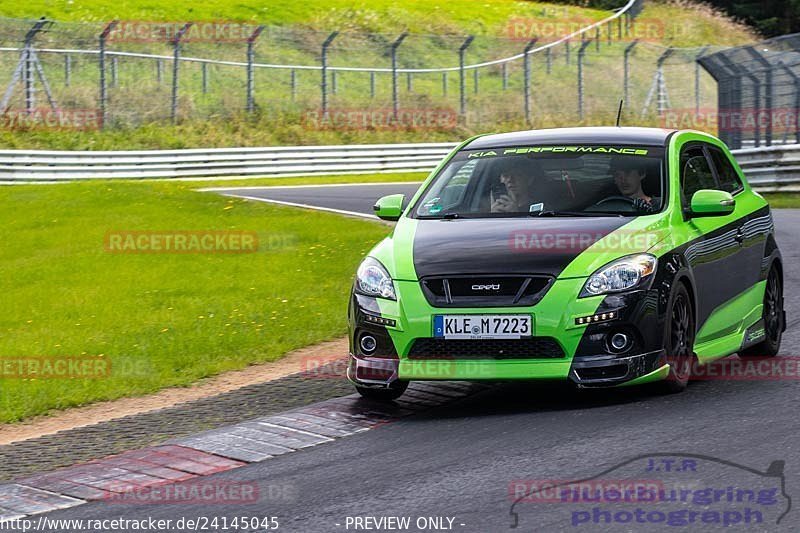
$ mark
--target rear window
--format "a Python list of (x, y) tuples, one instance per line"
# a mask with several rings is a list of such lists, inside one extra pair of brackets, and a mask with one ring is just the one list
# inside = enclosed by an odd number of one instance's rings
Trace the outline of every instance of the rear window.
[(568, 146), (517, 146), (487, 150), (466, 150), (458, 153), (430, 184), (414, 208), (414, 216), (421, 218), (463, 217), (467, 218), (542, 215), (555, 214), (567, 216), (637, 215), (654, 213), (662, 210), (664, 194), (664, 147), (639, 146), (572, 145)]

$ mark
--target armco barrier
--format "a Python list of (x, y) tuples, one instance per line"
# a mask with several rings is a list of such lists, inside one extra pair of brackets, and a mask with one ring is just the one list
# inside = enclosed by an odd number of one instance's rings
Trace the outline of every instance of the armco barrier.
[[(400, 144), (206, 149), (130, 151), (57, 151), (11, 150), (0, 151), (0, 182), (45, 182), (90, 179), (198, 179), (265, 176), (270, 177), (359, 173), (405, 172), (429, 172), (457, 145), (453, 143), (423, 143), (419, 144)], [(800, 144), (784, 145), (736, 150), (734, 154), (750, 182), (760, 190), (800, 190)]]
[(784, 144), (775, 146), (739, 149), (733, 152), (740, 166), (751, 184), (760, 191), (800, 191), (800, 144)]
[(0, 181), (58, 181), (62, 180), (138, 178), (201, 179), (210, 177), (319, 175), (349, 173), (406, 172), (427, 172), (434, 168), (456, 143), (426, 143), (422, 144), (281, 147), (130, 151), (83, 152), (61, 151), (12, 150), (0, 151)]

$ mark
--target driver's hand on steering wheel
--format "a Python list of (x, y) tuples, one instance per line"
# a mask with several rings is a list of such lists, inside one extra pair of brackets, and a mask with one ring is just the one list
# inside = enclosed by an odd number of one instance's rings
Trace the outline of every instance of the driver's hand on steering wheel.
[(649, 212), (654, 212), (656, 209), (652, 202), (647, 202), (646, 200), (639, 198), (634, 198), (632, 203), (635, 208), (640, 211)]

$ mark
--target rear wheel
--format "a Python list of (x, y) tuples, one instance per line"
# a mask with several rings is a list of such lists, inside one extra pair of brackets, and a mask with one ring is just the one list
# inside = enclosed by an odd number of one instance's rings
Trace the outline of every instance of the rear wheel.
[(784, 325), (783, 293), (781, 279), (777, 270), (773, 265), (768, 276), (764, 295), (762, 317), (764, 325), (765, 337), (761, 342), (740, 352), (741, 357), (772, 357), (777, 355), (780, 347)]
[(364, 387), (356, 385), (356, 389), (360, 395), (366, 399), (379, 402), (390, 402), (400, 397), (408, 387), (409, 381), (396, 380), (389, 385), (389, 387), (381, 388)]
[(668, 319), (665, 343), (667, 364), (669, 365), (669, 374), (667, 379), (660, 384), (665, 392), (672, 393), (683, 391), (687, 387), (691, 374), (694, 357), (693, 347), (695, 335), (695, 322), (692, 302), (686, 287), (683, 283), (678, 283), (668, 314)]

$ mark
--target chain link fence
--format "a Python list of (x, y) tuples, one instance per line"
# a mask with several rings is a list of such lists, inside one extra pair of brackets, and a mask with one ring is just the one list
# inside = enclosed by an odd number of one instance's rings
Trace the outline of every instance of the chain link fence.
[(800, 109), (800, 34), (791, 34), (752, 45), (725, 49), (701, 58), (699, 62), (718, 82), (718, 102), (707, 122), (715, 122), (720, 135), (732, 148), (736, 148), (789, 143), (800, 143), (800, 125), (797, 120)]
[(82, 112), (86, 127), (127, 128), (151, 123), (225, 119), (253, 114), (284, 125), (322, 129), (453, 128), (460, 124), (482, 130), (508, 126), (541, 127), (586, 124), (613, 124), (620, 98), (625, 100), (623, 123), (670, 127), (670, 109), (700, 110), (716, 105), (716, 82), (695, 60), (718, 50), (665, 48), (656, 43), (659, 35), (635, 17), (641, 11), (641, 0), (631, 0), (613, 18), (577, 22), (564, 31), (523, 20), (510, 21), (508, 30), (501, 35), (392, 35), (346, 32), (320, 32), (304, 29), (221, 22), (159, 23), (124, 21), (96, 24), (0, 19), (0, 110), (7, 126), (31, 124), (37, 119), (79, 127)]

